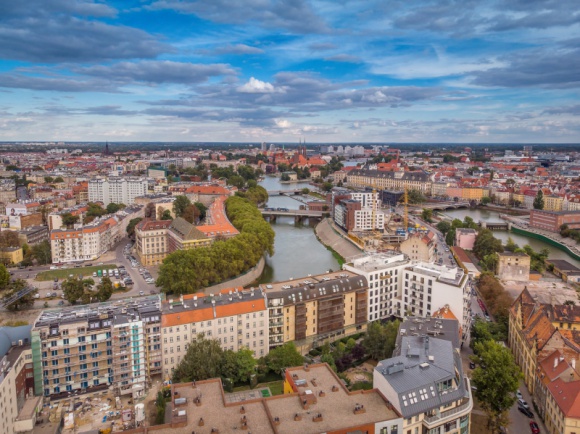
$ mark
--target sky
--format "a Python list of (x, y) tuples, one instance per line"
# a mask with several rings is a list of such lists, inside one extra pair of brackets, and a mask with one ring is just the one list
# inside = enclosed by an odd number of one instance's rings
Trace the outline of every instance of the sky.
[(0, 141), (71, 141), (286, 142), (326, 143), (347, 142), (376, 143), (403, 142), (452, 143), (580, 143), (580, 0), (130, 0), (116, 1), (82, 0), (0, 0)]

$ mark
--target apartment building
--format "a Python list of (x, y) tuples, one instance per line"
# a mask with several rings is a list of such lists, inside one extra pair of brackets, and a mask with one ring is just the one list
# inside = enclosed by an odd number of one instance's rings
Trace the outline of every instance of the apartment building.
[(506, 252), (497, 253), (498, 259), (496, 274), (499, 279), (506, 280), (522, 281), (526, 282), (529, 281), (531, 258), (526, 254), (522, 252), (514, 252), (504, 251)]
[(550, 211), (534, 209), (530, 213), (530, 227), (556, 232), (560, 232), (560, 228), (564, 223), (571, 229), (576, 229), (580, 228), (580, 211)]
[(453, 346), (451, 341), (431, 336), (426, 333), (412, 333), (401, 327), (400, 332), (402, 336), (400, 345), (396, 348), (392, 358), (380, 361), (374, 371), (373, 384), (403, 417), (403, 426), (402, 433), (431, 433), (468, 434), (470, 430), (470, 415), (473, 405), (470, 383), (468, 377), (464, 375), (459, 350)]
[(90, 202), (102, 202), (105, 206), (111, 203), (130, 205), (134, 203), (136, 197), (146, 195), (148, 191), (148, 179), (141, 177), (109, 177), (107, 178), (95, 178), (88, 181), (88, 197)]
[(368, 283), (366, 278), (349, 271), (343, 271), (269, 284), (261, 287), (266, 291), (268, 301), (269, 333), (269, 348), (278, 346), (293, 340), (300, 352), (304, 353), (326, 341), (331, 341), (366, 330), (367, 318)]
[(333, 211), (334, 217), (334, 222), (340, 227), (344, 230), (348, 232), (355, 230), (356, 226), (356, 219), (355, 212), (361, 210), (361, 205), (358, 201), (350, 199), (345, 199), (336, 204)]
[(421, 232), (416, 232), (412, 234), (400, 244), (400, 248), (401, 252), (407, 255), (411, 260), (429, 262), (433, 262), (435, 259), (436, 235), (431, 230), (425, 233)]
[(212, 240), (195, 226), (184, 219), (180, 217), (173, 220), (167, 231), (167, 247), (168, 253), (179, 250), (187, 250), (200, 247), (206, 247), (211, 245)]
[(428, 174), (422, 171), (416, 171), (412, 172), (406, 171), (384, 171), (364, 169), (356, 169), (349, 172), (347, 176), (347, 181), (350, 186), (358, 187), (362, 188), (372, 186), (380, 190), (388, 189), (389, 190), (402, 190), (406, 189), (410, 190), (414, 189), (420, 191), (424, 194), (430, 194), (432, 189), (430, 184), (432, 184)]
[(76, 229), (56, 229), (51, 231), (50, 236), (52, 259), (53, 263), (73, 262), (96, 259), (109, 250), (118, 240), (120, 236), (118, 232), (118, 222), (114, 217), (97, 220), (88, 225), (82, 226)]
[(32, 350), (35, 378), (35, 386), (43, 395), (52, 399), (66, 398), (74, 393), (91, 393), (112, 388), (116, 396), (130, 395), (134, 399), (144, 396), (153, 376), (161, 373), (161, 313), (159, 296), (150, 296), (103, 303), (78, 306), (43, 311), (34, 323), (32, 330)]
[(31, 326), (23, 326), (19, 327), (0, 327), (0, 423), (2, 433), (9, 434), (31, 432), (36, 422), (36, 416), (42, 405), (41, 396), (35, 396), (30, 339), (30, 332)]
[(49, 232), (47, 226), (31, 226), (26, 228), (19, 231), (19, 239), (22, 244), (26, 243), (30, 246), (38, 244), (44, 241), (48, 241), (49, 237)]
[(185, 295), (175, 299), (170, 299), (162, 303), (162, 323), (161, 321), (163, 361), (162, 365), (164, 377), (171, 378), (173, 371), (185, 355), (189, 344), (197, 339), (198, 334), (203, 334), (208, 338), (217, 339), (224, 350), (237, 351), (244, 347), (251, 350), (255, 358), (264, 357), (268, 352), (269, 334), (268, 312), (265, 295), (261, 290), (233, 288), (207, 296), (202, 293), (197, 295), (193, 294)]

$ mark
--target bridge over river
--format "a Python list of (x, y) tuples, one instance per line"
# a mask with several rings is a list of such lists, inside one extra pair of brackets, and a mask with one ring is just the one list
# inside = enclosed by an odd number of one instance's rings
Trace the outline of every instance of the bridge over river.
[(294, 217), (295, 221), (299, 222), (307, 218), (310, 219), (322, 219), (327, 213), (322, 211), (306, 210), (297, 210), (285, 208), (265, 208), (260, 210), (263, 216), (271, 221), (276, 221), (277, 217)]

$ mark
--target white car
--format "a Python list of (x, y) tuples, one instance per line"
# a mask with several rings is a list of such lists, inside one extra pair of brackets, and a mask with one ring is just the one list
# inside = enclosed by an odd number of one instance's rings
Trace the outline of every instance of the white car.
[(145, 294), (144, 291), (139, 291), (139, 295), (143, 296)]
[(523, 397), (519, 389), (518, 391), (517, 389), (516, 396), (518, 400), (523, 400)]
[(55, 270), (59, 268), (56, 266), (50, 266), (50, 270)]

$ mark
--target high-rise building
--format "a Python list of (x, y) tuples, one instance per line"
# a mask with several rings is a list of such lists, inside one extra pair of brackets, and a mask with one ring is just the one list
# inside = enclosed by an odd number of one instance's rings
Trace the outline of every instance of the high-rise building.
[(146, 178), (138, 177), (110, 177), (108, 178), (95, 178), (88, 181), (88, 196), (90, 202), (102, 202), (105, 206), (110, 203), (123, 204), (128, 205), (133, 204), (136, 197), (147, 195), (148, 187), (148, 182)]

